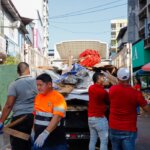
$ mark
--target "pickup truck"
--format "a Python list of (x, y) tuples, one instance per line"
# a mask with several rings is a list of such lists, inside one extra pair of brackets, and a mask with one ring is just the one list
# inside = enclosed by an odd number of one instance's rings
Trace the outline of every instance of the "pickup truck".
[(88, 115), (87, 111), (88, 101), (84, 100), (74, 99), (70, 99), (72, 100), (67, 100), (67, 104), (68, 108), (66, 113), (65, 124), (66, 132), (66, 136), (69, 148), (71, 150), (79, 148), (84, 149), (84, 150), (88, 149), (88, 145), (90, 136), (89, 132), (88, 123)]

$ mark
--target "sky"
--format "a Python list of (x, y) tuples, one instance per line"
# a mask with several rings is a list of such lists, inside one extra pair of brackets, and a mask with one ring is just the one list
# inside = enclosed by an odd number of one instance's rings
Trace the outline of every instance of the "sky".
[(63, 41), (74, 40), (101, 40), (99, 41), (110, 43), (110, 37), (111, 31), (110, 20), (117, 19), (126, 19), (127, 17), (127, 0), (49, 0), (49, 45), (50, 49), (53, 49), (55, 44)]

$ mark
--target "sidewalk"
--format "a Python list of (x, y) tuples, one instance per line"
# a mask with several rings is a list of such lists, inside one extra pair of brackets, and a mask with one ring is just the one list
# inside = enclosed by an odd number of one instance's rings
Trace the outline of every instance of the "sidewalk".
[(0, 134), (0, 150), (10, 150), (9, 137), (8, 135), (4, 134)]

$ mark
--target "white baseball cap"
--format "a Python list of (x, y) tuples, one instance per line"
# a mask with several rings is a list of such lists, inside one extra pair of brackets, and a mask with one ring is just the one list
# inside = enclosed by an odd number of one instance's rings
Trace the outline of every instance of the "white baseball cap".
[(128, 68), (120, 68), (117, 72), (117, 78), (122, 81), (128, 80), (130, 76), (130, 73)]

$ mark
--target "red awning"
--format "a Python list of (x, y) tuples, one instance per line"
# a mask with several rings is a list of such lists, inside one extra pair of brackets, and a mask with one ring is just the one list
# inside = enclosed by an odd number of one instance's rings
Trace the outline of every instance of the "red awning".
[(150, 71), (150, 63), (146, 64), (142, 67), (143, 72), (144, 71)]

